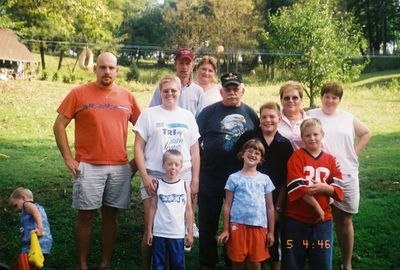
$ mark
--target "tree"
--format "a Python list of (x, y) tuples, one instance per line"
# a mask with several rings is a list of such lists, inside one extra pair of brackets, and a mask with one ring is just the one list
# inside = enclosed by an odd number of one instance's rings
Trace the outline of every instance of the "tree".
[(205, 48), (208, 53), (214, 52), (218, 46), (223, 46), (225, 49), (224, 53), (226, 57), (227, 69), (229, 69), (229, 63), (235, 63), (237, 70), (238, 59), (239, 55), (244, 54), (240, 51), (258, 47), (257, 38), (262, 31), (262, 22), (260, 14), (256, 8), (253, 0), (241, 1), (236, 1), (233, 5), (231, 0), (203, 0), (189, 1), (178, 0), (176, 1), (168, 1), (163, 13), (163, 17), (168, 30), (165, 43), (171, 46), (184, 46), (193, 47), (199, 50)]
[(206, 9), (204, 9), (204, 1), (200, 0), (192, 1), (177, 0), (176, 2), (167, 4), (165, 6), (162, 14), (166, 27), (165, 43), (173, 47), (181, 47), (198, 48), (203, 46), (203, 42), (207, 41), (207, 30), (209, 30), (209, 22), (205, 13)]
[[(114, 48), (119, 39), (113, 38), (113, 33), (122, 21), (122, 5), (124, 0), (112, 0), (108, 1), (88, 0), (72, 0), (66, 1), (62, 0), (42, 1), (20, 0), (7, 0), (5, 6), (0, 11), (8, 14), (6, 18), (12, 20), (15, 31), (26, 39), (42, 40), (39, 44), (39, 48), (41, 56), (42, 69), (46, 69), (44, 55), (48, 41), (69, 41), (73, 40), (88, 43), (94, 43), (98, 44), (98, 48)], [(60, 47), (60, 56), (59, 67), (61, 66), (62, 58), (64, 53), (65, 47)], [(7, 19), (1, 19), (0, 23), (6, 24)]]
[(335, 80), (344, 81), (359, 75), (363, 67), (363, 64), (356, 64), (353, 59), (361, 56), (359, 48), (365, 46), (363, 38), (360, 30), (354, 22), (353, 18), (348, 14), (336, 12), (331, 2), (327, 0), (308, 0), (303, 3), (297, 3), (290, 7), (281, 8), (277, 15), (271, 17), (271, 22), (268, 36), (268, 40), (273, 48), (283, 54), (290, 54), (293, 56), (281, 58), (281, 61), (289, 71), (293, 72), (293, 79), (297, 80), (305, 84), (306, 88), (306, 93), (310, 100), (310, 107), (315, 107), (314, 99), (321, 85), (328, 80)]
[[(280, 8), (293, 5), (294, 0), (271, 0), (265, 1), (261, 0), (257, 4), (259, 9), (264, 11), (262, 14), (264, 24), (263, 25), (264, 29), (267, 31), (269, 27), (270, 23), (271, 16), (277, 14)], [(261, 54), (261, 59), (263, 66), (264, 72), (266, 72), (266, 78), (269, 79), (274, 80), (275, 76), (275, 63), (277, 56), (273, 54)], [(272, 49), (267, 39), (267, 37), (264, 33), (258, 37), (259, 42), (259, 46), (261, 50), (262, 49), (269, 51)]]
[(357, 22), (361, 25), (363, 25), (363, 30), (365, 35), (368, 40), (369, 53), (377, 53), (382, 48), (384, 53), (386, 53), (386, 44), (391, 41), (397, 41), (400, 37), (400, 19), (399, 15), (400, 11), (400, 2), (397, 0), (347, 0), (345, 3), (348, 9), (354, 13)]
[(147, 53), (152, 52), (152, 48), (145, 51), (130, 47), (131, 44), (153, 46), (162, 46), (159, 44), (164, 44), (165, 28), (162, 16), (162, 6), (155, 0), (141, 0), (139, 1), (126, 1), (123, 12), (124, 18), (119, 30), (119, 36), (123, 37), (124, 43), (128, 43), (129, 45), (120, 49), (125, 53), (126, 53), (131, 57), (129, 64), (131, 64), (133, 59), (133, 55), (137, 56), (137, 62), (139, 58)]
[[(6, 1), (6, 11), (10, 19), (14, 22), (14, 30), (22, 36), (29, 39), (44, 40), (48, 40), (67, 39), (71, 32), (73, 32), (73, 28), (71, 19), (63, 8), (62, 0), (46, 1), (13, 0), (12, 0)], [(46, 69), (44, 54), (46, 47), (46, 43), (42, 42), (39, 45), (41, 57), (42, 69)]]

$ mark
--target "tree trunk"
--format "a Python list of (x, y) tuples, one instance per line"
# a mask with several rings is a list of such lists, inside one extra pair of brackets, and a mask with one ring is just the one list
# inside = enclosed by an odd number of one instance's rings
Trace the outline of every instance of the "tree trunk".
[(270, 68), (270, 79), (273, 80), (275, 79), (275, 59), (273, 58), (271, 59)]
[(308, 94), (310, 102), (309, 105), (309, 109), (315, 108), (316, 106), (315, 107), (314, 96), (314, 87), (312, 84), (310, 85), (309, 96)]
[(237, 52), (235, 55), (235, 71), (237, 74), (238, 70), (238, 66), (239, 61), (238, 57), (239, 59)]
[(62, 63), (64, 55), (65, 50), (63, 49), (60, 50), (59, 61), (57, 71), (59, 71), (61, 69), (62, 65)]
[(45, 51), (44, 44), (42, 41), (40, 44), (40, 53), (42, 66), (42, 70), (45, 70), (46, 68), (45, 64), (45, 60), (44, 51)]
[[(382, 20), (383, 20), (382, 30), (383, 54), (386, 54), (387, 52), (387, 44), (388, 38), (387, 40), (388, 32), (388, 28), (387, 24), (388, 22), (388, 18), (386, 12), (384, 12)], [(386, 7), (384, 6), (384, 10), (386, 10)], [(386, 4), (382, 4), (384, 5)]]
[(82, 52), (82, 50), (78, 55), (77, 53), (77, 58), (74, 64), (73, 68), (71, 72), (71, 74), (74, 74), (76, 69), (77, 64), (79, 60), (79, 57)]
[(227, 57), (226, 66), (226, 72), (229, 72), (230, 59), (230, 55), (228, 53)]

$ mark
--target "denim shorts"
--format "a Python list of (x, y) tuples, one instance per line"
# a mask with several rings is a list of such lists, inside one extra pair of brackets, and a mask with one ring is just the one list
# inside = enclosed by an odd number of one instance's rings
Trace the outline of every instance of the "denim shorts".
[(77, 172), (77, 176), (72, 178), (73, 184), (73, 198), (72, 207), (81, 210), (92, 210), (101, 208), (103, 205), (123, 209), (129, 209), (131, 193), (131, 178), (132, 170), (129, 164), (119, 165), (98, 165), (80, 162)]

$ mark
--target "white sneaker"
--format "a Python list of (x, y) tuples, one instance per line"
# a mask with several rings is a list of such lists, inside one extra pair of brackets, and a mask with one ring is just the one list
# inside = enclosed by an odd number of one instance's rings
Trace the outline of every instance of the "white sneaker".
[(196, 224), (194, 222), (193, 225), (193, 237), (195, 238), (199, 238), (199, 230)]

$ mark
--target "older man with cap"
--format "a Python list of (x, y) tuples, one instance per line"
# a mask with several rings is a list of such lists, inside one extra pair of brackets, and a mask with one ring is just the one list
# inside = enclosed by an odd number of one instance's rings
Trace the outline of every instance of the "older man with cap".
[(228, 176), (240, 169), (240, 164), (236, 155), (238, 151), (237, 147), (237, 143), (241, 135), (245, 132), (254, 129), (259, 126), (259, 122), (258, 117), (255, 111), (247, 105), (241, 102), (241, 98), (245, 91), (241, 74), (237, 73), (228, 73), (221, 76), (221, 82), (222, 88), (220, 92), (223, 100), (206, 107), (199, 115), (197, 119), (200, 134), (201, 156), (200, 175), (199, 198), (199, 211), (200, 249), (199, 253), (201, 269), (205, 270), (214, 269), (218, 261), (216, 235), (218, 227), (219, 219), (224, 197), (224, 189)]
[[(191, 49), (185, 48), (180, 48), (177, 52), (175, 58), (175, 68), (177, 77), (181, 80), (182, 87), (181, 88), (181, 94), (178, 101), (178, 106), (187, 110), (191, 111), (196, 118), (204, 106), (204, 91), (200, 86), (193, 82), (192, 77), (192, 73), (195, 65), (194, 62), (194, 55)], [(154, 93), (151, 101), (149, 107), (161, 105), (161, 97), (160, 92), (158, 86)]]

